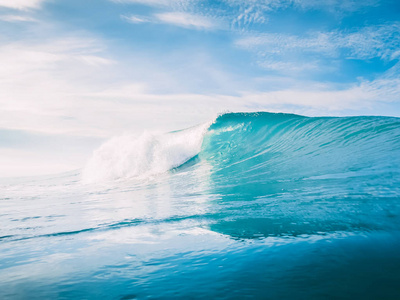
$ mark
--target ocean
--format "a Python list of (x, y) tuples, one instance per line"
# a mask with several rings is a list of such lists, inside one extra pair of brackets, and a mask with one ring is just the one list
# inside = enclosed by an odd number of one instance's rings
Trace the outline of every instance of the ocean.
[(82, 170), (52, 176), (4, 179), (0, 180), (0, 299), (323, 299), (400, 299), (400, 118), (372, 116), (350, 117), (306, 117), (297, 115), (260, 112), (256, 113), (226, 113), (207, 123), (183, 130), (166, 133), (145, 132), (138, 136), (124, 136), (113, 138), (97, 149)]

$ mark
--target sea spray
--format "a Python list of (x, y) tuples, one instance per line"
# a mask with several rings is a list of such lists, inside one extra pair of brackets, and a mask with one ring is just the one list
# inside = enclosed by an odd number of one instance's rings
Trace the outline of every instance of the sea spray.
[(98, 149), (93, 154), (83, 171), (81, 180), (85, 183), (101, 182), (119, 179), (138, 178), (144, 178), (163, 173), (186, 162), (200, 152), (203, 138), (211, 122), (184, 130), (172, 132), (164, 134), (159, 133), (145, 132), (137, 136), (127, 135), (112, 138), (106, 142)]

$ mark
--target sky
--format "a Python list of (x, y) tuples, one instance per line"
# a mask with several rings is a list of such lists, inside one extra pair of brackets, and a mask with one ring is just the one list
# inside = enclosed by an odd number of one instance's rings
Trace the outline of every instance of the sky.
[(93, 150), (110, 137), (127, 134), (139, 134), (145, 130), (165, 132), (184, 128), (209, 121), (220, 113), (231, 111), (262, 111), (294, 113), (311, 116), (379, 115), (400, 117), (400, 1), (393, 0), (219, 0), (0, 0), (0, 177), (26, 176), (62, 172), (81, 168)]

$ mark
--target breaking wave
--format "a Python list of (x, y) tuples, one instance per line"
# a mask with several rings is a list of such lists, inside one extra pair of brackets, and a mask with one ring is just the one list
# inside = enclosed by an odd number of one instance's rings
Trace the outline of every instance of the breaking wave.
[(98, 149), (94, 153), (89, 161), (83, 171), (83, 182), (87, 183), (96, 182), (100, 182), (125, 178), (144, 178), (165, 172), (181, 165), (200, 152), (203, 138), (210, 124), (204, 124), (184, 130), (163, 134), (145, 132), (138, 136), (127, 135), (113, 138), (105, 143)]
[(260, 112), (258, 113), (229, 113), (221, 115), (214, 121), (184, 130), (164, 134), (144, 133), (138, 136), (122, 136), (111, 139), (94, 152), (83, 172), (83, 182), (97, 182), (126, 178), (144, 178), (169, 171), (184, 164), (193, 157), (198, 157), (197, 164), (205, 162), (213, 166), (212, 175), (244, 184), (246, 179), (255, 178), (260, 181), (301, 179), (315, 177), (327, 178), (365, 175), (367, 173), (379, 173), (379, 169), (392, 168), (399, 162), (400, 136), (400, 119), (388, 117), (306, 117), (297, 115)]

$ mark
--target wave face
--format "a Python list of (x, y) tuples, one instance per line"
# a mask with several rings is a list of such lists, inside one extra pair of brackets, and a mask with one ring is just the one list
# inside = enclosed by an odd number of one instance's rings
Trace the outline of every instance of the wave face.
[[(291, 235), (314, 234), (324, 232), (376, 230), (382, 228), (400, 228), (399, 219), (387, 217), (400, 211), (392, 202), (400, 195), (400, 119), (387, 117), (351, 117), (339, 118), (317, 117), (313, 118), (287, 114), (257, 113), (233, 113), (220, 116), (210, 127), (208, 133), (205, 137), (199, 159), (211, 165), (212, 193), (221, 195), (229, 200), (234, 199), (247, 202), (267, 200), (268, 206), (247, 207), (246, 215), (251, 216), (250, 221), (219, 222), (213, 228), (240, 238), (251, 236)], [(241, 215), (239, 208), (236, 215)]]
[(388, 117), (306, 117), (288, 114), (258, 113), (230, 113), (219, 116), (212, 122), (184, 130), (165, 134), (148, 133), (138, 136), (123, 136), (108, 141), (96, 151), (83, 172), (32, 181), (0, 184), (0, 224), (4, 224), (0, 238), (0, 298), (30, 298), (32, 294), (39, 299), (65, 298), (90, 299), (247, 299), (400, 299), (400, 119)]
[(311, 118), (287, 114), (257, 113), (233, 113), (220, 116), (210, 127), (199, 156), (202, 160), (206, 160), (214, 166), (214, 172), (224, 180), (235, 177), (239, 184), (247, 183), (252, 178), (257, 181), (295, 181), (309, 179), (325, 179), (352, 178), (362, 176), (378, 176), (382, 172), (397, 172), (399, 164), (400, 134), (400, 122), (398, 118), (382, 117)]

